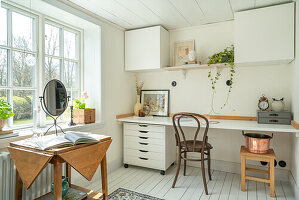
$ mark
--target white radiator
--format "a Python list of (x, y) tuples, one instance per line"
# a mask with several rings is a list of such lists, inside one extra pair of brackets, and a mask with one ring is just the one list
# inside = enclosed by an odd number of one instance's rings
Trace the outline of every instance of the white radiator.
[[(0, 200), (14, 200), (15, 198), (15, 167), (13, 162), (9, 155), (9, 153), (5, 152), (0, 152)], [(53, 170), (52, 169), (52, 165), (47, 165), (47, 166), (38, 177), (32, 185), (28, 191), (23, 185), (23, 200), (31, 200), (35, 199), (35, 198), (47, 193), (50, 192), (51, 188)]]

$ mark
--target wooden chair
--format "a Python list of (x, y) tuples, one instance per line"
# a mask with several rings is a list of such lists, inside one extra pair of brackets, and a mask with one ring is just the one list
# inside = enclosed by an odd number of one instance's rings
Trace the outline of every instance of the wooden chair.
[[(205, 192), (208, 196), (207, 184), (206, 182), (204, 161), (207, 160), (208, 162), (208, 168), (209, 180), (211, 180), (210, 159), (210, 151), (213, 147), (208, 142), (208, 138), (207, 134), (209, 127), (209, 122), (207, 118), (202, 115), (197, 114), (193, 113), (178, 113), (173, 115), (172, 119), (173, 125), (175, 132), (175, 136), (178, 148), (178, 159), (177, 170), (173, 184), (171, 188), (174, 188), (180, 171), (181, 159), (185, 160), (184, 161), (184, 177), (186, 173), (186, 161), (201, 161), (201, 165), (203, 181), (204, 185)], [(186, 140), (184, 132), (181, 126), (181, 120), (187, 117), (197, 121), (197, 128), (193, 140)], [(198, 135), (200, 130), (200, 119), (204, 119), (206, 127), (204, 131), (202, 140), (197, 140)], [(201, 159), (187, 159), (187, 152), (197, 152), (201, 154)]]

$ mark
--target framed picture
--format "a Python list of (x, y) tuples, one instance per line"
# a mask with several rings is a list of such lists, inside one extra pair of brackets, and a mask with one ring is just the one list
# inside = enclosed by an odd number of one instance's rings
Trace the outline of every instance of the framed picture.
[(185, 64), (188, 60), (188, 55), (190, 50), (193, 50), (194, 52), (194, 40), (192, 40), (188, 41), (176, 42), (174, 44), (174, 65), (177, 66)]
[(147, 115), (158, 116), (168, 117), (169, 113), (169, 96), (170, 90), (141, 90), (141, 102), (142, 108), (145, 112)]

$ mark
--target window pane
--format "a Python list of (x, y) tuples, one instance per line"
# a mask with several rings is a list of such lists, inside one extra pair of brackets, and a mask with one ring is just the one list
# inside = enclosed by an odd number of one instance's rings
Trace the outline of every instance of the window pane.
[(67, 61), (65, 61), (64, 64), (64, 81), (65, 87), (70, 88), (78, 88), (79, 86), (79, 81), (78, 68), (78, 64), (73, 62)]
[(72, 59), (76, 59), (78, 58), (77, 53), (77, 35), (74, 33), (66, 31), (64, 31), (64, 57)]
[(46, 57), (45, 60), (45, 76), (46, 82), (47, 82), (53, 79), (60, 79), (60, 61), (59, 59), (55, 59), (51, 57)]
[(14, 120), (13, 124), (16, 125), (18, 125), (32, 123), (33, 115), (33, 103), (34, 91), (22, 90), (14, 90), (13, 93), (13, 110), (14, 114), (15, 114), (13, 118)]
[(0, 86), (7, 86), (7, 71), (8, 55), (8, 50), (2, 49), (0, 49)]
[(21, 14), (14, 12), (12, 12), (12, 27), (13, 43), (13, 47), (21, 49), (30, 50), (34, 50), (34, 36), (33, 32), (34, 28), (34, 19), (31, 18)]
[(45, 54), (59, 56), (60, 54), (60, 47), (59, 49), (60, 43), (59, 28), (46, 24), (45, 25)]
[(0, 31), (1, 29), (0, 34), (0, 44), (3, 45), (7, 45), (7, 9), (1, 8), (0, 9)]
[(7, 94), (7, 90), (3, 89), (0, 89), (0, 97), (5, 99), (7, 102), (7, 96), (8, 98)]
[(34, 78), (35, 70), (35, 57), (34, 55), (21, 52), (13, 52), (13, 84), (14, 86), (23, 87), (33, 87), (35, 84)]

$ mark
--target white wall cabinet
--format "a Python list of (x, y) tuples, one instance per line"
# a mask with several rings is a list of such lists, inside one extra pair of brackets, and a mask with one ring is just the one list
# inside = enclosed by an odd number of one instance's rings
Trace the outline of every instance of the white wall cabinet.
[(234, 40), (235, 48), (235, 63), (238, 65), (256, 65), (279, 64), (290, 63), (294, 58), (294, 3), (289, 3), (268, 7), (239, 12), (235, 13), (235, 42)]
[(133, 165), (156, 169), (161, 170), (161, 174), (165, 174), (166, 169), (176, 160), (176, 145), (174, 132), (165, 126), (159, 125), (153, 125), (134, 123), (124, 123), (124, 161), (124, 166)]
[(125, 71), (135, 71), (148, 70), (159, 69), (163, 67), (169, 66), (169, 32), (160, 26), (153, 26), (155, 27), (144, 28), (135, 30), (125, 31)]

